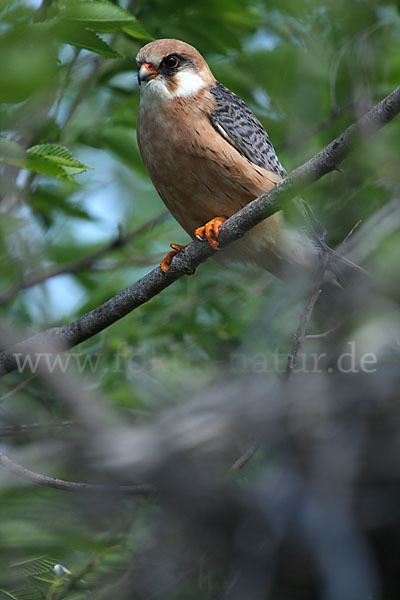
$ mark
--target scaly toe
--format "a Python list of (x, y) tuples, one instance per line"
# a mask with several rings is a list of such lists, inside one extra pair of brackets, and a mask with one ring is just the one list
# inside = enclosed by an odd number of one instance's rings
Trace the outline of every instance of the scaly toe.
[(209, 244), (213, 249), (217, 249), (219, 246), (218, 235), (219, 229), (221, 225), (226, 219), (225, 217), (216, 217), (207, 223), (203, 226), (196, 229), (195, 234), (198, 239), (202, 240), (206, 239)]
[[(172, 249), (166, 256), (160, 264), (160, 269), (165, 273), (169, 272), (170, 267), (173, 257), (190, 244), (180, 245), (182, 244), (171, 243), (170, 246)], [(189, 274), (195, 273), (194, 272), (194, 271), (190, 273)]]
[(171, 250), (166, 256), (160, 264), (160, 268), (165, 274), (169, 271), (172, 260), (172, 259), (175, 255), (179, 253), (179, 250)]
[(194, 233), (196, 238), (200, 241), (204, 241), (205, 235), (205, 226), (201, 226), (201, 227), (196, 228)]

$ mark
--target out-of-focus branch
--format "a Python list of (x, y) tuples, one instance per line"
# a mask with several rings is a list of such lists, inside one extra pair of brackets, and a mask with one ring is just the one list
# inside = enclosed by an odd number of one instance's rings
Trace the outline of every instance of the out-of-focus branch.
[(64, 421), (58, 423), (54, 422), (44, 423), (36, 423), (24, 424), (2, 427), (0, 427), (0, 437), (7, 437), (16, 436), (22, 434), (30, 433), (34, 431), (38, 431), (64, 428), (73, 426), (73, 421)]
[[(288, 359), (287, 367), (285, 373), (285, 378), (290, 379), (297, 362), (300, 349), (303, 342), (310, 339), (324, 338), (337, 329), (338, 325), (320, 334), (314, 334), (306, 335), (306, 330), (316, 303), (320, 294), (325, 272), (328, 266), (329, 261), (329, 257), (327, 253), (322, 253), (322, 257), (320, 267), (308, 301), (301, 316), (298, 328), (293, 337), (292, 346)], [(342, 253), (343, 249), (348, 241), (359, 226), (362, 221), (358, 221), (339, 245), (335, 252)]]
[[(228, 219), (221, 227), (219, 234), (219, 241), (222, 246), (241, 238), (251, 227), (280, 210), (284, 209), (289, 200), (312, 183), (333, 170), (349, 155), (355, 146), (391, 121), (400, 111), (400, 86), (375, 106), (315, 156), (287, 176), (270, 191), (252, 202)], [(12, 348), (0, 353), (0, 374), (10, 372), (17, 369), (16, 354), (27, 354), (49, 342), (55, 343), (62, 349), (68, 349), (88, 339), (106, 328), (155, 296), (185, 274), (193, 272), (197, 267), (215, 252), (206, 242), (194, 242), (188, 246), (175, 257), (168, 273), (163, 273), (158, 267), (105, 303), (67, 325), (47, 330), (17, 344)]]
[(82, 48), (75, 48), (74, 56), (70, 61), (67, 67), (63, 83), (61, 87), (60, 92), (56, 101), (54, 111), (54, 120), (56, 121), (58, 116), (61, 104), (63, 100), (68, 87), (73, 69), (80, 55)]
[(230, 470), (237, 471), (243, 469), (246, 465), (253, 457), (255, 455), (263, 440), (263, 437), (260, 437), (238, 458), (232, 466)]
[(300, 349), (303, 342), (306, 338), (305, 333), (314, 308), (320, 294), (324, 276), (328, 262), (328, 254), (324, 254), (322, 257), (321, 264), (317, 275), (316, 280), (307, 303), (301, 315), (299, 325), (297, 330), (293, 337), (292, 346), (288, 359), (287, 367), (285, 373), (286, 379), (290, 379), (297, 362)]
[(287, 138), (275, 146), (276, 150), (280, 150), (298, 145), (326, 128), (339, 117), (358, 104), (356, 100), (352, 100), (341, 108), (334, 108), (328, 117), (319, 123), (316, 124), (309, 128)]
[(104, 60), (103, 57), (97, 56), (93, 58), (91, 70), (88, 75), (83, 81), (81, 86), (78, 91), (62, 124), (61, 123), (60, 132), (64, 131), (69, 122), (85, 96), (86, 93), (94, 81), (96, 77), (98, 70), (100, 66)]
[(31, 375), (31, 376), (27, 378), (11, 389), (0, 397), (0, 403), (4, 401), (22, 389), (36, 377), (36, 375)]
[(91, 484), (78, 482), (72, 482), (40, 474), (29, 470), (15, 462), (3, 453), (0, 453), (0, 464), (8, 470), (16, 475), (36, 484), (43, 486), (70, 492), (109, 493), (114, 493), (128, 495), (151, 495), (156, 493), (156, 489), (149, 485), (120, 486)]
[[(320, 293), (324, 275), (328, 262), (328, 254), (323, 254), (319, 270), (317, 275), (315, 284), (312, 289), (309, 299), (301, 315), (299, 325), (297, 330), (293, 337), (292, 347), (288, 359), (287, 367), (284, 376), (286, 380), (290, 380), (294, 368), (297, 362), (299, 352), (302, 342), (306, 340), (305, 332), (311, 317), (314, 308)], [(234, 471), (238, 471), (244, 468), (253, 457), (263, 442), (264, 436), (260, 436), (234, 463), (231, 468)]]
[[(324, 338), (337, 329), (338, 325), (320, 334), (314, 334), (306, 335), (306, 331), (321, 290), (325, 273), (329, 262), (329, 255), (326, 251), (322, 253), (319, 269), (307, 303), (301, 315), (298, 327), (293, 337), (291, 351), (288, 357), (287, 367), (284, 374), (284, 380), (288, 381), (290, 380), (297, 362), (300, 349), (303, 342), (310, 339)], [(253, 457), (263, 442), (264, 436), (260, 436), (235, 462), (230, 469), (235, 471), (242, 470)], [(339, 246), (340, 249), (345, 245), (360, 223), (359, 221), (351, 230)]]
[(113, 240), (103, 247), (76, 261), (63, 265), (59, 265), (51, 267), (39, 273), (35, 273), (27, 277), (17, 284), (0, 294), (0, 306), (4, 304), (13, 298), (21, 291), (32, 287), (58, 275), (71, 274), (90, 268), (99, 260), (115, 249), (125, 246), (142, 233), (164, 221), (168, 213), (164, 212), (156, 217), (151, 219), (124, 235), (119, 235)]
[(137, 254), (127, 259), (118, 261), (95, 264), (90, 267), (91, 272), (96, 271), (102, 272), (113, 271), (121, 269), (128, 269), (134, 266), (150, 266), (161, 262), (165, 255), (165, 253), (159, 253), (157, 254), (142, 254), (144, 255)]

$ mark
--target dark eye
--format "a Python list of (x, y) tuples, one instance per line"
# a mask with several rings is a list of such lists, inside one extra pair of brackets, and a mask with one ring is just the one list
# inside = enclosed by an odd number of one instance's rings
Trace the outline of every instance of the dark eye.
[(174, 68), (178, 66), (179, 62), (178, 58), (175, 56), (171, 55), (163, 59), (162, 64), (162, 66), (167, 68), (170, 69)]

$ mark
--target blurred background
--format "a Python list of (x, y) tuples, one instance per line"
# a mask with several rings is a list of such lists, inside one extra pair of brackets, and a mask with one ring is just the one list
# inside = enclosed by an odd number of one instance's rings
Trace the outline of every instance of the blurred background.
[[(211, 260), (102, 333), (54, 361), (50, 353), (47, 371), (33, 372), (30, 364), (0, 381), (0, 450), (30, 470), (66, 480), (116, 486), (114, 493), (71, 493), (33, 485), (2, 468), (0, 472), (0, 598), (31, 599), (135, 598), (146, 599), (260, 598), (394, 599), (399, 597), (398, 555), (400, 550), (398, 360), (399, 356), (400, 156), (400, 123), (398, 119), (359, 145), (338, 171), (328, 174), (302, 194), (327, 232), (327, 244), (336, 248), (360, 220), (342, 252), (372, 274), (374, 293), (357, 290), (333, 322), (315, 310), (306, 333), (316, 336), (304, 341), (292, 376), (283, 377), (306, 298), (257, 267), (220, 268)], [(187, 243), (187, 236), (166, 212), (146, 173), (137, 148), (135, 128), (139, 101), (135, 56), (140, 47), (152, 39), (174, 37), (194, 45), (207, 60), (217, 79), (238, 94), (261, 120), (288, 172), (305, 162), (398, 85), (400, 78), (400, 4), (375, 0), (217, 0), (148, 0), (103, 2), (0, 0), (0, 328), (3, 346), (47, 328), (69, 322), (96, 307), (158, 265), (172, 242)], [(118, 485), (154, 484), (159, 495), (123, 495)], [(253, 460), (241, 470), (230, 470), (237, 459), (262, 438), (263, 442)]]

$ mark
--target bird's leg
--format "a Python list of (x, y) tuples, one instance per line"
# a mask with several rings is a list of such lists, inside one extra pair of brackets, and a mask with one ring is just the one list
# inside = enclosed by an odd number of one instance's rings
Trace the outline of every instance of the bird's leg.
[(219, 244), (218, 239), (218, 232), (221, 225), (227, 219), (224, 217), (217, 217), (207, 222), (204, 226), (198, 227), (195, 231), (195, 235), (201, 242), (205, 238), (211, 247), (214, 249), (218, 248)]
[(170, 246), (172, 249), (161, 262), (160, 265), (161, 270), (165, 273), (169, 270), (172, 260), (173, 257), (190, 244), (180, 245), (182, 244), (171, 243)]

